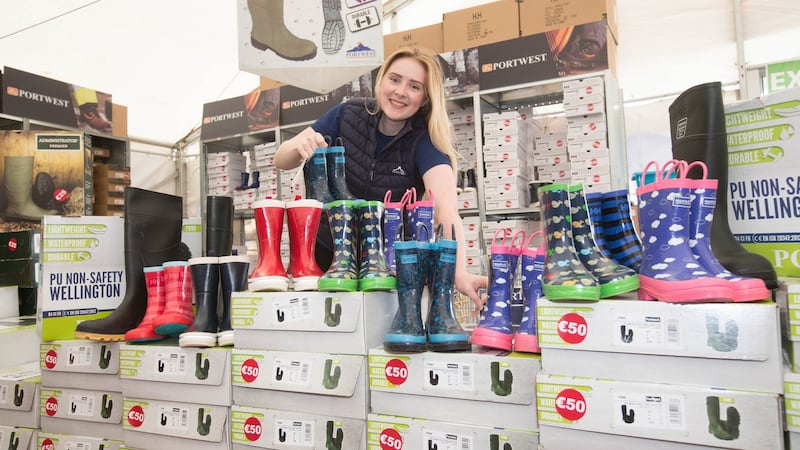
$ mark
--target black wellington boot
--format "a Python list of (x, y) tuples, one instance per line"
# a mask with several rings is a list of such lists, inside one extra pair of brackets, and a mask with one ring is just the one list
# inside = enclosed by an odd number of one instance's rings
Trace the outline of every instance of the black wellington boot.
[(184, 253), (181, 243), (183, 198), (138, 188), (128, 187), (124, 191), (125, 206), (124, 229), (124, 254), (126, 285), (125, 296), (117, 308), (105, 318), (80, 322), (76, 328), (75, 337), (103, 341), (122, 341), (126, 332), (137, 327), (143, 318), (147, 304), (147, 291), (143, 268), (160, 265), (167, 261), (179, 260)]
[(217, 311), (220, 281), (220, 258), (216, 257), (191, 258), (188, 262), (191, 272), (196, 310), (191, 326), (179, 336), (179, 347), (194, 347), (207, 348), (216, 346), (219, 321)]
[[(724, 108), (720, 82), (711, 82), (692, 87), (680, 94), (676, 100), (669, 106), (673, 158), (689, 162), (702, 161), (708, 167), (707, 179), (718, 179), (717, 206), (714, 211), (711, 233), (711, 247), (716, 258), (726, 269), (735, 274), (763, 279), (768, 289), (777, 289), (777, 275), (771, 263), (763, 256), (749, 252), (735, 239), (730, 229), (728, 218), (728, 150)], [(701, 167), (694, 167), (688, 173), (687, 178), (699, 179), (703, 176)]]
[(233, 238), (233, 219), (234, 209), (232, 197), (222, 196), (208, 196), (206, 214), (207, 214), (206, 233), (206, 256), (211, 257), (219, 257), (231, 255)]

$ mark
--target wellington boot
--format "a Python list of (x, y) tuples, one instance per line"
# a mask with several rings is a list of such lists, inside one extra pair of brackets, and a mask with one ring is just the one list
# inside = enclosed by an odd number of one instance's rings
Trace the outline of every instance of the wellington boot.
[[(512, 295), (518, 259), (522, 251), (522, 245), (526, 239), (524, 231), (517, 231), (510, 240), (506, 243), (509, 233), (508, 229), (500, 227), (495, 233), (490, 247), (491, 257), (491, 269), (492, 275), (486, 303), (481, 311), (480, 319), (472, 334), (472, 343), (482, 346), (507, 350), (511, 350), (513, 345), (513, 332), (510, 314)], [(497, 239), (502, 231), (502, 239)], [(519, 239), (518, 245), (513, 244)]]
[(280, 243), (283, 226), (285, 210), (285, 203), (277, 200), (268, 199), (255, 202), (253, 206), (258, 243), (258, 263), (249, 278), (249, 290), (254, 292), (263, 291), (287, 291), (289, 282), (288, 276), (282, 262), (280, 251)]
[(247, 172), (241, 172), (240, 175), (240, 184), (234, 188), (237, 191), (241, 191), (247, 189), (248, 189), (249, 183), (249, 173)]
[(639, 273), (640, 288), (639, 295), (641, 299), (676, 303), (720, 301), (732, 301), (733, 293), (729, 281), (711, 276), (694, 256), (690, 247), (690, 213), (691, 201), (689, 185), (686, 179), (679, 178), (661, 179), (662, 171), (655, 160), (645, 166), (644, 174), (651, 165), (656, 165), (655, 182), (642, 184), (637, 191), (639, 197), (640, 225), (644, 247), (642, 262)]
[(247, 187), (247, 189), (256, 189), (260, 187), (260, 171), (253, 171), (252, 173), (251, 180), (250, 184)]
[(357, 244), (356, 202), (348, 200), (338, 200), (325, 204), (325, 207), (333, 242), (334, 250), (333, 260), (328, 270), (319, 278), (319, 291), (340, 291), (353, 292), (358, 289), (359, 279)]
[(217, 335), (219, 322), (217, 312), (220, 278), (220, 265), (218, 257), (199, 257), (188, 260), (193, 286), (195, 308), (194, 319), (190, 327), (179, 335), (179, 347), (196, 347), (205, 348), (214, 347), (217, 343)]
[(182, 217), (183, 206), (181, 197), (129, 187), (124, 192), (125, 206), (124, 229), (124, 252), (126, 287), (125, 296), (117, 308), (109, 315), (104, 318), (80, 322), (76, 327), (75, 338), (109, 341), (119, 341), (124, 340), (126, 332), (137, 327), (143, 319), (147, 305), (147, 291), (143, 268), (161, 265), (167, 261), (174, 261), (181, 257), (183, 247), (181, 243)]
[(573, 242), (577, 255), (584, 266), (597, 280), (600, 287), (600, 298), (606, 298), (637, 290), (640, 285), (635, 271), (608, 258), (600, 251), (593, 240), (590, 221), (582, 184), (569, 186), (569, 197)]
[(397, 297), (399, 305), (392, 323), (384, 338), (383, 348), (388, 352), (395, 353), (420, 353), (426, 351), (426, 334), (424, 328), (421, 311), (422, 293), (424, 289), (424, 277), (420, 270), (420, 263), (417, 250), (418, 246), (416, 241), (402, 241), (402, 226), (394, 242), (397, 273)]
[(312, 291), (318, 289), (319, 278), (323, 273), (317, 264), (315, 257), (316, 238), (319, 227), (323, 204), (317, 200), (309, 199), (286, 202), (287, 221), (290, 243), (289, 268), (288, 272), (291, 276), (293, 291)]
[(432, 193), (428, 192), (429, 198), (425, 200), (417, 198), (417, 193), (416, 188), (412, 187), (409, 191), (410, 192), (406, 206), (406, 215), (405, 224), (411, 231), (411, 236), (413, 240), (420, 240), (416, 233), (420, 228), (419, 223), (423, 224), (427, 230), (433, 230), (434, 216), (434, 199)]
[(328, 203), (336, 200), (329, 189), (329, 176), (327, 168), (327, 154), (330, 149), (324, 148), (317, 148), (314, 152), (310, 159), (303, 164), (302, 168), (305, 185), (305, 197), (309, 199), (314, 199), (324, 203)]
[(391, 274), (396, 276), (396, 265), (394, 249), (394, 241), (398, 228), (403, 224), (404, 211), (404, 207), (410, 195), (411, 190), (406, 192), (399, 201), (392, 201), (392, 193), (389, 189), (384, 196), (384, 216), (383, 225), (384, 251), (386, 264)]
[(550, 300), (599, 300), (601, 290), (597, 280), (584, 266), (577, 255), (573, 241), (568, 190), (567, 184), (553, 184), (538, 188), (547, 242), (547, 249), (542, 284), (543, 294)]
[(55, 210), (41, 208), (34, 203), (32, 195), (33, 189), (33, 176), (34, 156), (4, 156), (4, 173), (5, 187), (8, 204), (4, 213), (5, 217), (27, 220), (39, 220), (45, 215), (50, 215), (57, 214)]
[(313, 41), (300, 38), (287, 29), (284, 20), (284, 0), (247, 0), (248, 7), (252, 21), (251, 36), (251, 45), (260, 50), (271, 50), (284, 59), (297, 61), (315, 58), (317, 52), (317, 48)]
[(337, 144), (329, 147), (325, 155), (326, 159), (326, 166), (328, 181), (328, 187), (333, 199), (340, 200), (355, 200), (355, 198), (350, 192), (347, 186), (346, 181), (345, 148), (341, 143), (341, 139), (337, 139)]
[(164, 263), (164, 270), (166, 303), (163, 313), (155, 319), (153, 324), (155, 332), (161, 335), (175, 337), (187, 330), (194, 320), (194, 314), (192, 306), (193, 292), (193, 285), (192, 276), (189, 264), (185, 261), (169, 261)]
[(537, 302), (542, 296), (541, 280), (544, 268), (545, 250), (544, 244), (534, 248), (530, 247), (532, 240), (538, 238), (543, 240), (543, 233), (537, 230), (529, 235), (523, 246), (520, 258), (521, 283), (524, 305), (522, 318), (519, 326), (514, 335), (514, 352), (540, 353), (541, 351), (538, 341), (537, 318)]
[(471, 347), (469, 337), (458, 322), (453, 309), (453, 303), (457, 242), (455, 238), (455, 228), (453, 227), (450, 240), (440, 236), (434, 244), (436, 248), (433, 256), (433, 273), (428, 275), (428, 285), (431, 297), (429, 311), (427, 317), (427, 327), (428, 349), (435, 352), (469, 351)]
[(465, 176), (466, 176), (464, 184), (464, 189), (463, 187), (464, 192), (472, 192), (476, 190), (477, 183), (475, 169), (471, 168), (465, 171)]
[(146, 311), (141, 323), (135, 328), (125, 333), (125, 340), (130, 343), (145, 343), (163, 339), (163, 336), (156, 333), (153, 326), (154, 320), (162, 314), (166, 303), (165, 290), (164, 271), (163, 266), (156, 266), (154, 267), (146, 267), (143, 269), (146, 282), (147, 294), (147, 304)]
[[(717, 203), (721, 206), (715, 209), (711, 230), (711, 247), (715, 256), (722, 266), (734, 274), (748, 277), (761, 278), (769, 289), (777, 289), (777, 275), (771, 263), (762, 256), (748, 251), (733, 237), (728, 218), (728, 148), (724, 106), (720, 82), (711, 82), (692, 87), (681, 93), (669, 107), (670, 126), (673, 158), (687, 162), (702, 161), (707, 167), (707, 178), (718, 180), (718, 185), (725, 188), (717, 191)], [(700, 179), (703, 171), (697, 167), (687, 173), (688, 178)]]
[[(696, 259), (711, 276), (729, 281), (733, 290), (733, 302), (739, 302), (757, 301), (769, 299), (771, 295), (762, 279), (736, 275), (724, 268), (718, 261), (711, 248), (710, 239), (718, 189), (718, 180), (707, 179), (705, 169), (702, 178), (695, 180), (687, 180), (690, 190), (691, 201), (690, 214), (691, 221), (690, 238), (689, 244)], [(684, 166), (683, 170), (691, 170), (693, 166), (705, 166), (700, 160)]]
[(625, 266), (638, 271), (642, 256), (642, 245), (632, 221), (627, 189), (603, 193), (603, 230), (606, 249), (612, 259)]
[(359, 240), (360, 244), (359, 259), (359, 276), (358, 289), (363, 292), (392, 290), (396, 288), (396, 280), (386, 265), (383, 244), (382, 227), (384, 207), (382, 201), (361, 201), (356, 204), (359, 227)]
[(250, 262), (249, 258), (244, 255), (233, 255), (219, 258), (220, 268), (221, 300), (221, 312), (218, 330), (217, 343), (218, 346), (230, 346), (234, 345), (234, 332), (231, 321), (231, 297), (233, 292), (242, 292), (247, 290), (248, 286), (248, 274)]
[(232, 197), (222, 196), (208, 196), (206, 199), (206, 215), (207, 219), (205, 227), (206, 235), (205, 239), (206, 245), (205, 249), (206, 256), (213, 257), (229, 256), (232, 252), (233, 232), (233, 217), (234, 209)]
[(597, 248), (608, 258), (614, 259), (607, 247), (603, 222), (603, 215), (602, 211), (603, 205), (603, 194), (599, 192), (585, 192), (585, 199), (591, 224), (592, 235)]

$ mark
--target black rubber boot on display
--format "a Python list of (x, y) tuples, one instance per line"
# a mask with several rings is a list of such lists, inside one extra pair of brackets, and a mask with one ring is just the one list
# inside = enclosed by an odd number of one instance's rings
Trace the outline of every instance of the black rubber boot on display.
[(188, 260), (191, 273), (195, 298), (195, 314), (193, 322), (187, 330), (179, 335), (179, 347), (198, 347), (203, 348), (214, 347), (217, 342), (218, 321), (217, 306), (219, 292), (220, 266), (218, 257), (201, 257)]
[(222, 196), (208, 196), (206, 209), (207, 219), (205, 228), (206, 232), (205, 243), (206, 241), (206, 256), (211, 257), (219, 257), (231, 255), (233, 238), (233, 219), (234, 209), (232, 197)]
[(148, 297), (143, 268), (160, 265), (167, 261), (181, 260), (184, 251), (181, 242), (183, 202), (182, 197), (131, 187), (127, 187), (124, 193), (125, 204), (124, 219), (124, 254), (126, 285), (125, 296), (117, 308), (110, 314), (103, 318), (81, 322), (76, 326), (75, 337), (80, 338), (105, 341), (122, 341), (126, 332), (137, 327), (144, 317)]
[(246, 255), (233, 255), (220, 258), (220, 277), (222, 310), (220, 316), (217, 339), (217, 345), (222, 347), (227, 346), (232, 346), (234, 343), (234, 331), (231, 322), (231, 297), (233, 292), (239, 292), (246, 291), (248, 287), (249, 259)]
[[(684, 160), (688, 162), (701, 161), (708, 167), (707, 178), (718, 180), (717, 205), (714, 211), (711, 233), (711, 248), (718, 261), (728, 270), (734, 274), (763, 279), (768, 290), (777, 288), (777, 275), (771, 263), (763, 256), (749, 252), (735, 239), (729, 225), (728, 214), (728, 149), (724, 107), (720, 82), (711, 82), (692, 87), (682, 93), (678, 97), (669, 107), (670, 127), (673, 157), (678, 160)], [(687, 178), (702, 179), (703, 173), (699, 166), (691, 169), (687, 174)]]

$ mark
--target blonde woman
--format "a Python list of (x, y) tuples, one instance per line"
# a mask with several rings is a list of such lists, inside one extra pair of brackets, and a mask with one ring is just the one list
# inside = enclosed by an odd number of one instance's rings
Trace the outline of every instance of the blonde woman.
[[(394, 202), (398, 202), (405, 191), (414, 186), (419, 193), (431, 192), (435, 201), (434, 218), (436, 224), (443, 224), (446, 236), (450, 237), (451, 224), (455, 226), (458, 247), (455, 282), (456, 289), (469, 297), (480, 309), (484, 300), (478, 295), (478, 289), (487, 287), (487, 277), (467, 273), (462, 222), (457, 210), (455, 173), (456, 155), (452, 139), (452, 131), (445, 105), (442, 71), (435, 54), (424, 48), (401, 48), (389, 55), (378, 73), (374, 99), (352, 99), (333, 108), (296, 136), (280, 144), (275, 161), (278, 168), (287, 170), (295, 168), (311, 157), (316, 148), (327, 146), (324, 136), (342, 138), (346, 152), (346, 185), (355, 197), (367, 200), (383, 200), (387, 190), (391, 190)], [(330, 234), (320, 229), (317, 240), (317, 262), (324, 271), (331, 263), (333, 247)]]

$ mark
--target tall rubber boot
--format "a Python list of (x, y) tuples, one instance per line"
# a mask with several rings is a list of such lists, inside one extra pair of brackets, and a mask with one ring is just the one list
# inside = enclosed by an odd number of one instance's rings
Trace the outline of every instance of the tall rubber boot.
[(453, 308), (453, 304), (457, 243), (455, 239), (455, 227), (451, 231), (451, 239), (440, 238), (435, 242), (436, 248), (433, 260), (434, 272), (432, 276), (429, 275), (429, 288), (431, 297), (429, 311), (427, 317), (427, 327), (428, 349), (435, 352), (470, 351), (471, 347), (469, 338), (457, 320)]
[(607, 247), (605, 237), (605, 233), (603, 225), (603, 215), (602, 211), (603, 203), (603, 193), (599, 192), (587, 192), (585, 195), (585, 200), (587, 205), (589, 217), (591, 222), (592, 234), (596, 245), (601, 252), (608, 258), (614, 259)]
[(76, 327), (75, 338), (108, 341), (123, 341), (126, 332), (137, 327), (142, 320), (147, 306), (147, 292), (143, 267), (160, 266), (165, 262), (180, 259), (182, 252), (181, 238), (183, 205), (181, 197), (135, 188), (129, 187), (124, 190), (125, 205), (124, 228), (124, 254), (126, 285), (125, 296), (116, 310), (104, 318), (80, 322)]
[(346, 183), (345, 156), (345, 148), (341, 142), (341, 138), (337, 138), (336, 145), (329, 146), (325, 155), (326, 159), (326, 165), (328, 180), (328, 185), (329, 191), (334, 199), (339, 200), (355, 200), (355, 198), (350, 192)]
[(260, 171), (253, 171), (252, 174), (252, 178), (251, 183), (246, 187), (249, 189), (256, 189), (260, 187)]
[(278, 200), (268, 199), (255, 202), (253, 206), (258, 242), (258, 261), (256, 267), (250, 275), (249, 280), (249, 290), (254, 292), (265, 291), (287, 291), (289, 282), (288, 276), (282, 262), (280, 252), (280, 245), (285, 209), (285, 203)]
[[(487, 301), (481, 312), (479, 321), (472, 334), (472, 343), (483, 346), (511, 351), (513, 344), (513, 333), (510, 312), (512, 295), (515, 275), (518, 259), (522, 251), (522, 245), (525, 239), (524, 231), (517, 231), (506, 245), (509, 232), (506, 228), (500, 228), (495, 232), (490, 246), (492, 279), (489, 288)], [(498, 242), (498, 236), (502, 231), (502, 238)], [(520, 237), (518, 245), (513, 244)]]
[[(644, 247), (642, 263), (639, 273), (640, 288), (639, 297), (644, 300), (656, 300), (677, 303), (719, 301), (731, 301), (733, 293), (728, 281), (710, 276), (695, 258), (689, 246), (689, 240), (691, 199), (687, 180), (679, 178), (661, 179), (661, 170), (656, 170), (655, 182), (642, 184), (636, 192), (639, 197), (640, 225)], [(658, 165), (654, 160), (645, 166), (646, 170), (652, 164)]]
[(384, 217), (383, 226), (384, 248), (385, 260), (389, 270), (392, 275), (396, 275), (396, 265), (394, 249), (394, 242), (397, 231), (403, 222), (404, 207), (410, 195), (410, 191), (406, 191), (399, 202), (392, 201), (392, 193), (389, 189), (384, 196)]
[(529, 235), (523, 246), (520, 258), (520, 264), (521, 284), (524, 303), (524, 308), (521, 322), (515, 334), (513, 343), (514, 351), (532, 353), (540, 353), (541, 349), (538, 343), (537, 316), (537, 300), (542, 297), (541, 281), (544, 268), (545, 248), (544, 244), (531, 248), (532, 241), (537, 238), (544, 240), (543, 232), (537, 230)]
[(169, 261), (164, 263), (164, 270), (166, 303), (163, 313), (155, 319), (153, 324), (155, 332), (162, 335), (175, 337), (187, 330), (194, 320), (194, 314), (192, 306), (193, 294), (193, 284), (190, 266), (186, 261)]
[[(718, 181), (705, 178), (705, 170), (702, 178), (697, 180), (688, 180), (691, 197), (689, 243), (692, 252), (696, 259), (711, 276), (726, 280), (732, 285), (734, 302), (745, 302), (769, 299), (771, 296), (762, 279), (735, 275), (723, 267), (718, 261), (711, 248), (710, 239), (718, 189)], [(689, 165), (704, 165), (699, 160)]]
[(287, 220), (290, 242), (289, 274), (291, 275), (293, 291), (313, 291), (318, 289), (318, 282), (323, 272), (317, 264), (315, 257), (316, 238), (319, 227), (323, 204), (317, 200), (309, 199), (304, 199), (286, 203)]
[(475, 191), (477, 186), (475, 168), (471, 168), (466, 171), (466, 180), (464, 186), (464, 192), (471, 192)]
[(720, 415), (720, 399), (716, 396), (708, 396), (706, 399), (707, 415), (709, 423), (708, 429), (710, 434), (721, 440), (729, 441), (738, 439), (740, 432), (740, 427), (741, 417), (739, 411), (733, 406), (729, 406), (726, 410), (726, 419), (723, 420)]
[(231, 322), (231, 297), (233, 292), (242, 292), (247, 290), (248, 286), (248, 276), (250, 261), (246, 255), (233, 255), (220, 258), (220, 277), (222, 310), (220, 316), (217, 339), (217, 345), (222, 347), (234, 345), (234, 331)]
[(4, 214), (6, 217), (27, 220), (39, 220), (45, 215), (51, 215), (56, 214), (56, 210), (42, 209), (33, 202), (32, 194), (33, 190), (33, 176), (34, 156), (4, 156), (4, 174), (5, 186), (8, 203)]
[(248, 189), (249, 183), (249, 173), (247, 172), (241, 172), (240, 175), (240, 184), (233, 189), (237, 191), (241, 191), (247, 189)]
[(394, 241), (397, 271), (397, 297), (399, 305), (392, 323), (384, 338), (383, 346), (386, 351), (392, 353), (420, 353), (426, 350), (426, 337), (421, 312), (421, 299), (424, 286), (423, 280), (424, 278), (420, 272), (416, 241), (402, 241), (402, 228)]
[(313, 41), (300, 38), (287, 29), (284, 20), (284, 0), (248, 0), (247, 4), (252, 21), (251, 36), (251, 43), (254, 48), (261, 50), (271, 50), (284, 59), (296, 61), (312, 59), (317, 55), (317, 48)]
[[(689, 162), (700, 161), (705, 163), (708, 169), (707, 178), (718, 180), (718, 185), (725, 188), (718, 191), (717, 196), (719, 208), (715, 208), (711, 231), (711, 249), (721, 265), (734, 274), (763, 279), (768, 289), (777, 289), (777, 276), (771, 263), (763, 256), (749, 252), (735, 239), (730, 228), (728, 217), (728, 149), (724, 107), (720, 82), (711, 82), (692, 87), (681, 93), (669, 107), (670, 125), (673, 158)], [(698, 167), (687, 173), (689, 178), (700, 179), (702, 172)]]
[(600, 296), (600, 287), (595, 277), (584, 267), (577, 254), (574, 246), (571, 225), (571, 217), (569, 201), (568, 188), (567, 184), (553, 184), (544, 186), (538, 189), (542, 212), (541, 215), (544, 219), (547, 247), (544, 270), (542, 280), (542, 287), (545, 297), (552, 301), (565, 300), (598, 300)]
[(606, 298), (637, 290), (640, 285), (635, 271), (608, 258), (597, 247), (592, 236), (591, 224), (586, 203), (583, 192), (583, 184), (569, 186), (569, 196), (573, 242), (577, 255), (584, 266), (597, 280), (600, 287), (600, 298)]
[(206, 243), (206, 256), (213, 257), (227, 256), (231, 254), (232, 250), (233, 236), (233, 221), (234, 209), (232, 197), (222, 196), (208, 196), (206, 199), (206, 215), (207, 219), (205, 227), (206, 233), (205, 241)]
[(220, 279), (220, 257), (199, 257), (188, 260), (192, 280), (195, 302), (194, 320), (189, 328), (179, 336), (179, 347), (192, 347), (207, 348), (216, 346), (219, 322), (217, 313)]
[(363, 292), (392, 290), (396, 288), (396, 280), (386, 265), (383, 245), (382, 226), (384, 207), (382, 201), (361, 201), (357, 203), (360, 247), (358, 290)]
[(135, 328), (125, 333), (125, 341), (134, 344), (151, 342), (163, 339), (163, 336), (156, 333), (153, 326), (154, 320), (162, 314), (166, 303), (165, 290), (164, 271), (163, 266), (143, 267), (146, 284), (147, 294), (147, 305), (144, 317), (139, 325)]
[(306, 161), (302, 167), (305, 186), (305, 198), (314, 199), (324, 203), (328, 203), (336, 200), (331, 193), (329, 189), (329, 176), (327, 170), (327, 148), (316, 148), (310, 159)]
[(357, 233), (355, 217), (357, 202), (348, 200), (338, 200), (325, 204), (325, 206), (333, 241), (334, 253), (332, 262), (327, 272), (322, 275), (319, 280), (319, 291), (342, 291), (353, 292), (357, 290), (359, 285), (359, 278), (357, 246)]
[(631, 218), (627, 189), (612, 191), (603, 194), (603, 228), (606, 248), (614, 260), (638, 272), (642, 254), (642, 244), (637, 234)]

